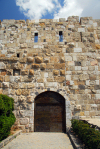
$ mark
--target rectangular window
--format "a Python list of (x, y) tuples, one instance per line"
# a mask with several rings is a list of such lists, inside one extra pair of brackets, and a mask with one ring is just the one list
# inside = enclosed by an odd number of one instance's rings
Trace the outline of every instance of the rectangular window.
[(38, 42), (38, 33), (35, 33), (34, 38), (34, 42)]
[(20, 74), (20, 70), (18, 69), (13, 69), (13, 76), (19, 76)]
[(63, 32), (61, 31), (59, 31), (59, 42), (63, 42)]

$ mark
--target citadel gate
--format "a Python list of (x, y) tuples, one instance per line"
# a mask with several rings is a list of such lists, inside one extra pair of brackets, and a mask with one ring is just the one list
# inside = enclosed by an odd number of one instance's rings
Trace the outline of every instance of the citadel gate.
[(65, 111), (65, 100), (59, 93), (47, 91), (48, 92), (44, 92), (40, 94), (35, 98), (35, 102), (34, 117), (34, 131), (37, 132), (66, 132), (66, 122), (65, 118), (66, 120)]

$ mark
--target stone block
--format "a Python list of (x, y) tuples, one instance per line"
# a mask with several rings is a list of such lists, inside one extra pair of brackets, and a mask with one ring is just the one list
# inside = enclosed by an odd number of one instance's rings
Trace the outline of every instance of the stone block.
[(3, 88), (9, 88), (9, 82), (3, 82), (2, 85)]
[(34, 100), (33, 96), (27, 96), (27, 102), (32, 103)]
[(25, 116), (28, 117), (33, 117), (33, 110), (25, 110)]
[(96, 80), (96, 75), (91, 74), (89, 78), (91, 79), (89, 80)]
[(41, 63), (40, 68), (41, 70), (45, 70), (46, 68), (46, 64), (45, 63)]
[(64, 18), (59, 18), (59, 22), (65, 22), (67, 20)]
[(0, 94), (3, 94), (3, 89), (0, 88)]
[(64, 76), (65, 74), (65, 70), (60, 70), (60, 75)]
[(28, 70), (22, 70), (21, 73), (21, 75), (27, 75), (28, 74)]
[(27, 125), (29, 122), (29, 118), (21, 118), (20, 121), (20, 125)]
[(72, 56), (65, 56), (65, 61), (72, 61)]
[(92, 61), (91, 62), (91, 66), (94, 66), (98, 64), (98, 61), (96, 60)]
[(60, 58), (60, 63), (64, 63), (65, 62), (65, 58), (63, 57)]
[(100, 49), (100, 45), (98, 44), (96, 44), (96, 49)]
[(32, 64), (32, 68), (37, 69), (38, 69), (40, 68), (40, 64), (34, 64), (36, 63)]
[(22, 92), (22, 91), (23, 90), (19, 89), (15, 91), (16, 95), (20, 96)]
[(75, 66), (74, 61), (68, 61), (68, 65), (70, 66), (74, 66), (74, 64)]
[(52, 78), (47, 78), (47, 82), (54, 82), (54, 79)]
[(29, 75), (33, 75), (32, 76), (34, 75), (34, 70), (32, 69), (29, 70)]
[(80, 71), (81, 70), (81, 66), (75, 66), (75, 71)]
[(59, 83), (55, 82), (46, 82), (45, 87), (53, 87), (51, 88), (57, 87), (57, 84)]
[(0, 62), (0, 69), (6, 69), (6, 65), (2, 62)]
[(66, 75), (66, 80), (71, 80), (71, 75)]
[(4, 78), (3, 76), (0, 76), (0, 82), (3, 82)]
[(50, 61), (51, 63), (55, 63), (59, 62), (59, 58), (57, 57), (52, 56), (51, 58), (50, 56)]
[(44, 63), (49, 63), (50, 59), (47, 57), (48, 58), (44, 58)]
[(66, 85), (70, 85), (70, 81), (66, 81)]
[(65, 69), (65, 63), (55, 63), (54, 66), (55, 69)]
[(21, 96), (18, 97), (18, 99), (20, 102), (24, 102), (26, 99), (26, 97), (21, 95)]
[(82, 80), (89, 80), (89, 75), (87, 74), (81, 74), (80, 76), (79, 74), (79, 79)]
[(42, 63), (43, 62), (43, 58), (38, 56), (35, 57), (35, 62), (38, 63)]
[(33, 57), (28, 57), (27, 60), (27, 62), (32, 63), (33, 63), (34, 59)]
[(82, 48), (74, 48), (74, 52), (77, 53), (78, 53), (82, 52)]
[(53, 74), (56, 75), (60, 74), (59, 73), (59, 71), (57, 70), (53, 70)]
[(81, 109), (81, 105), (75, 105), (74, 110), (76, 111), (80, 111)]
[(50, 63), (47, 63), (46, 68), (47, 69), (54, 69), (54, 64)]
[(85, 28), (78, 28), (78, 32), (85, 32)]
[(79, 85), (79, 87), (78, 85), (79, 89), (84, 90), (85, 89), (85, 85)]
[(54, 80), (60, 83), (63, 83), (65, 81), (65, 77), (61, 76), (56, 76), (58, 77), (54, 77)]
[(26, 96), (29, 95), (30, 91), (27, 89), (22, 89), (22, 95)]
[(22, 78), (22, 82), (32, 82), (32, 80), (33, 78), (29, 76), (25, 76), (23, 77)]

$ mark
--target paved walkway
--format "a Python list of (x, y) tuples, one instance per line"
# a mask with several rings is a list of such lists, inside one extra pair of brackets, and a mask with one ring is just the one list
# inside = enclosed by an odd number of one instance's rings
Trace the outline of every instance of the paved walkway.
[(2, 149), (73, 149), (73, 148), (69, 139), (67, 135), (68, 134), (60, 133), (54, 133), (42, 132), (44, 133), (40, 132), (35, 132), (33, 133), (23, 133), (16, 138), (12, 140), (9, 144), (8, 144)]

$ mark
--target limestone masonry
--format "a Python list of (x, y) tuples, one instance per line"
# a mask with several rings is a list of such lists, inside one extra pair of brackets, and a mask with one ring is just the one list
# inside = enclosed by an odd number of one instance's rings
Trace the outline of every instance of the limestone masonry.
[(72, 16), (67, 19), (61, 18), (59, 20), (55, 19), (26, 20), (3, 20), (0, 24), (0, 93), (5, 94), (9, 96), (14, 98), (15, 109), (14, 113), (17, 119), (15, 125), (18, 125), (24, 132), (34, 131), (34, 108), (35, 98), (41, 93), (48, 91), (55, 92), (59, 94), (64, 97), (65, 101), (66, 129), (70, 126), (70, 120), (72, 117), (83, 118), (100, 118), (100, 20), (93, 20), (92, 17), (84, 17), (80, 18), (76, 16)]

